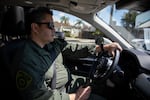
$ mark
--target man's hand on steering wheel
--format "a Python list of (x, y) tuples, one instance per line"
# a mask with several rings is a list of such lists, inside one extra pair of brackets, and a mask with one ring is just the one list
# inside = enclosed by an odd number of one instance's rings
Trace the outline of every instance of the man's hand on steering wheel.
[(121, 46), (117, 43), (115, 42), (111, 42), (113, 43), (103, 45), (103, 49), (101, 46), (102, 45), (97, 45), (96, 48), (96, 52), (99, 53), (103, 51), (107, 51), (108, 55), (109, 55), (108, 57), (103, 55), (103, 52), (101, 56), (96, 56), (98, 57), (97, 60), (98, 62), (96, 66), (91, 69), (93, 71), (91, 71), (96, 79), (97, 78), (98, 78), (102, 80), (103, 81), (107, 79), (111, 74), (117, 65), (119, 60), (120, 54), (120, 53), (122, 50)]
[[(111, 43), (103, 45), (103, 47), (104, 51), (108, 51), (109, 55), (112, 55), (114, 58), (115, 54), (115, 50), (118, 49), (121, 53), (122, 49), (122, 47), (118, 44), (120, 43), (114, 42)], [(101, 52), (102, 50), (103, 49), (99, 46), (101, 45), (96, 45), (96, 52)]]

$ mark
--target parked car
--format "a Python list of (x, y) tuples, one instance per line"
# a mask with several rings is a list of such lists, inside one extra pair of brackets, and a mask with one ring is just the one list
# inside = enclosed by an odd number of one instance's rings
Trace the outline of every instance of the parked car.
[(134, 46), (139, 49), (143, 49), (144, 45), (144, 39), (134, 39), (131, 41)]
[[(99, 56), (90, 56), (82, 58), (74, 59), (69, 59), (66, 57), (64, 57), (66, 62), (65, 63), (72, 74), (79, 75), (90, 78), (92, 81), (91, 85), (93, 88), (93, 93), (103, 96), (109, 100), (125, 100), (129, 99), (140, 100), (150, 100), (150, 51), (142, 46), (141, 45), (139, 51), (137, 44), (135, 47), (132, 40), (139, 38), (142, 39), (149, 39), (150, 33), (149, 34), (150, 26), (149, 24), (144, 25), (144, 27), (135, 27), (135, 20), (136, 16), (145, 12), (149, 11), (150, 7), (150, 0), (0, 0), (0, 62), (0, 76), (1, 81), (0, 83), (1, 95), (5, 100), (10, 99), (14, 97), (19, 97), (16, 90), (13, 86), (15, 85), (11, 81), (11, 76), (8, 72), (13, 69), (10, 63), (17, 49), (22, 44), (17, 40), (22, 40), (26, 39), (26, 34), (24, 25), (26, 13), (30, 8), (38, 6), (45, 6), (52, 10), (56, 10), (71, 14), (78, 17), (87, 22), (104, 34), (104, 43), (113, 42), (113, 41), (117, 42), (122, 46), (123, 50), (121, 53), (116, 52), (114, 59), (106, 54)], [(89, 42), (72, 41), (77, 45), (87, 45), (91, 43)], [(56, 32), (56, 36), (66, 39), (63, 32)], [(110, 61), (113, 62), (110, 66), (107, 63), (103, 64), (99, 62), (102, 60), (108, 62)], [(145, 22), (149, 21), (150, 17), (148, 12), (147, 16), (148, 20), (144, 21)], [(96, 73), (91, 74), (91, 69), (99, 73)], [(139, 18), (144, 19), (146, 15)], [(86, 27), (85, 29), (91, 29)], [(111, 69), (103, 70), (107, 68)], [(19, 100), (18, 98), (14, 100)]]

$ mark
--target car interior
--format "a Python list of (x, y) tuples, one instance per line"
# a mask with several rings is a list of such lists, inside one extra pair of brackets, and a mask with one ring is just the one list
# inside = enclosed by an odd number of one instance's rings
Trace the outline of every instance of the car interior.
[[(89, 56), (76, 57), (76, 58), (66, 54), (67, 50), (63, 53), (65, 66), (66, 64), (72, 74), (78, 75), (90, 78), (93, 81), (89, 84), (92, 86), (92, 92), (96, 94), (101, 95), (105, 97), (109, 100), (117, 99), (118, 100), (134, 99), (135, 100), (150, 100), (150, 61), (149, 63), (150, 56), (143, 52), (141, 52), (132, 48), (123, 48), (123, 51), (120, 53), (116, 50), (114, 58), (110, 57), (106, 51), (100, 54), (96, 55), (86, 54)], [(14, 98), (16, 100), (20, 100), (20, 95), (19, 97), (18, 92), (16, 89), (14, 80), (11, 79), (11, 75), (15, 73), (10, 73), (10, 70), (13, 70), (13, 66), (11, 66), (14, 55), (20, 47), (21, 48), (24, 44), (24, 40), (28, 37), (25, 30), (25, 22), (26, 14), (30, 8), (38, 6), (46, 6), (52, 9), (63, 10), (61, 11), (69, 12), (72, 14), (77, 15), (81, 18), (85, 17), (85, 15), (90, 16), (100, 9), (101, 9), (108, 5), (115, 3), (117, 4), (117, 8), (123, 8), (134, 9), (142, 11), (146, 11), (150, 8), (149, 4), (149, 0), (90, 0), (0, 0), (0, 37), (1, 35), (0, 42), (0, 80), (1, 78), (0, 86), (1, 92), (2, 90), (1, 98), (5, 98), (5, 100)], [(102, 38), (98, 38), (99, 40)]]
[[(16, 97), (20, 97), (15, 95), (14, 91), (17, 94), (16, 88), (13, 81), (11, 79), (11, 74), (8, 74), (11, 69), (11, 62), (16, 51), (23, 45), (23, 41), (25, 37), (24, 30), (24, 12), (23, 8), (18, 6), (13, 6), (15, 7), (10, 7), (7, 12), (6, 11), (2, 21), (1, 26), (2, 26), (1, 29), (2, 38), (1, 40), (3, 44), (0, 45), (3, 45), (0, 50), (1, 60), (1, 66), (3, 66), (1, 70), (1, 75), (0, 75), (2, 80), (4, 80), (0, 82), (3, 92), (10, 93), (8, 94), (14, 93), (12, 96)], [(9, 89), (9, 91), (5, 90), (8, 89)], [(7, 88), (4, 88), (5, 87)]]

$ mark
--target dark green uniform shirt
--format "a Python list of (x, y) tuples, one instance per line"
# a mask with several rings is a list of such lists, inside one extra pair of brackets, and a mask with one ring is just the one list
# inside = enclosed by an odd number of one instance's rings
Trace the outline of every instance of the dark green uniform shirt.
[[(67, 93), (63, 92), (62, 93), (62, 89), (68, 81), (68, 74), (66, 69), (63, 63), (62, 57), (61, 50), (65, 50), (67, 48), (70, 48), (71, 45), (69, 44), (66, 46), (66, 42), (62, 43), (56, 40), (56, 41), (45, 46), (45, 48), (42, 48), (35, 43), (31, 40), (27, 40), (24, 45), (24, 47), (20, 50), (18, 52), (15, 57), (14, 62), (14, 64), (15, 68), (13, 73), (16, 73), (14, 74), (14, 78), (16, 81), (16, 85), (21, 94), (25, 100), (69, 100), (69, 96)], [(56, 89), (51, 89), (50, 85), (48, 85), (51, 84), (52, 77), (53, 79), (54, 69), (53, 71), (54, 65), (56, 68)], [(79, 49), (87, 46), (89, 51), (94, 51), (94, 46), (89, 46), (89, 47), (86, 45), (82, 47), (83, 46), (77, 46), (75, 45), (71, 48), (76, 48), (76, 50), (80, 50)], [(54, 61), (54, 54), (56, 59)], [(65, 46), (67, 47), (64, 49), (62, 48), (65, 47)], [(54, 49), (54, 53), (53, 51)]]
[[(14, 65), (16, 70), (15, 71), (16, 85), (21, 94), (25, 100), (65, 100), (69, 100), (69, 95), (65, 93), (59, 91), (59, 87), (61, 87), (65, 85), (68, 80), (68, 77), (67, 72), (65, 68), (62, 64), (62, 57), (59, 48), (59, 46), (55, 43), (54, 43), (52, 47), (50, 44), (48, 45), (48, 49), (44, 49), (40, 47), (31, 40), (27, 40), (24, 45), (24, 46), (25, 47), (18, 51), (17, 55), (15, 56), (14, 63), (15, 61)], [(57, 75), (56, 82), (56, 88), (58, 88), (58, 90), (52, 90), (48, 85), (50, 81), (53, 76), (53, 70), (49, 70), (52, 68), (51, 66), (53, 62), (53, 58), (50, 56), (53, 55), (49, 50), (54, 46), (55, 47), (54, 50), (56, 50), (56, 54), (57, 56), (55, 61), (56, 67), (56, 77)]]

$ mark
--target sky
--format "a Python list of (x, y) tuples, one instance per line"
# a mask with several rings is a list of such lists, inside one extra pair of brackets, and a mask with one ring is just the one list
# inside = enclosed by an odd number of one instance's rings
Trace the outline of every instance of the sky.
[[(54, 21), (56, 21), (60, 22), (60, 18), (63, 16), (65, 16), (69, 18), (69, 22), (72, 26), (73, 25), (78, 21), (76, 20), (81, 18), (79, 18), (69, 14), (65, 13), (55, 10), (53, 10), (53, 15)], [(116, 21), (116, 24), (120, 26), (121, 25), (121, 21), (122, 17), (123, 16), (126, 11), (127, 13), (127, 10), (118, 10), (114, 9), (114, 12), (113, 17), (114, 15), (113, 21)], [(100, 12), (100, 17), (104, 19), (103, 20), (107, 23), (109, 23), (110, 18), (110, 14), (109, 16), (110, 12), (111, 6), (108, 6), (108, 7)], [(87, 22), (83, 21), (86, 25), (90, 26)], [(107, 16), (109, 17), (106, 17)]]
[[(73, 25), (78, 21), (76, 20), (81, 20), (81, 19), (70, 14), (64, 13), (60, 11), (54, 10), (53, 11), (53, 15), (54, 21), (56, 21), (60, 22), (60, 18), (63, 16), (64, 16), (69, 18), (69, 22), (72, 26)], [(90, 26), (89, 23), (86, 22), (82, 20), (86, 25)]]
[[(114, 7), (113, 14), (113, 21), (116, 21), (116, 23), (119, 27), (121, 24), (121, 20), (124, 15), (125, 12), (129, 12), (126, 10), (116, 10)], [(110, 19), (110, 14), (111, 6), (106, 7), (108, 8), (102, 10), (99, 14), (102, 19), (107, 23), (109, 23)], [(109, 17), (106, 17), (107, 16)]]
[(55, 10), (53, 10), (53, 15), (54, 21), (56, 21), (60, 22), (60, 18), (63, 16), (70, 18), (69, 19), (69, 23), (71, 24), (75, 24), (75, 22), (77, 18), (69, 14), (65, 13)]

